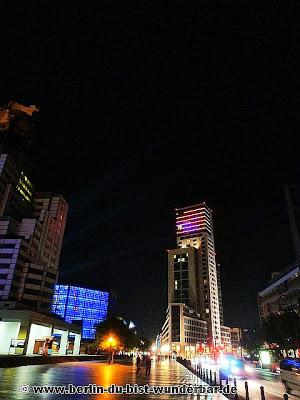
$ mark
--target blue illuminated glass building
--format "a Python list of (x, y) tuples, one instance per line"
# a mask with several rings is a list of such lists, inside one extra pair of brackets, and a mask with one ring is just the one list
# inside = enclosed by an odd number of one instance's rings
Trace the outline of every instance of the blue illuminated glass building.
[(52, 305), (52, 312), (57, 315), (61, 316), (67, 322), (72, 322), (75, 320), (82, 320), (82, 339), (91, 339), (95, 338), (95, 325), (106, 319), (108, 310), (109, 294), (108, 292), (74, 286), (57, 284), (55, 286), (55, 290)]

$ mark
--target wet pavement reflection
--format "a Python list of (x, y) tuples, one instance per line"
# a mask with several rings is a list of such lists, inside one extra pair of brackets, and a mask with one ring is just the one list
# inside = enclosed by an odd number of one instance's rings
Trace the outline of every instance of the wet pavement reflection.
[[(19, 388), (23, 385), (58, 385), (68, 386), (68, 384), (79, 385), (84, 385), (95, 384), (107, 387), (113, 384), (118, 385), (134, 384), (143, 385), (160, 385), (164, 386), (171, 385), (199, 385), (202, 381), (175, 361), (164, 361), (152, 364), (151, 372), (149, 378), (143, 376), (136, 376), (135, 370), (135, 366), (117, 364), (109, 365), (95, 361), (89, 361), (87, 362), (74, 362), (59, 364), (28, 366), (13, 368), (0, 368), (0, 399), (19, 400), (43, 399), (60, 400), (66, 398), (78, 399), (117, 400), (126, 398), (131, 400), (144, 399), (155, 400), (153, 399), (169, 400), (175, 397), (179, 400), (194, 398), (211, 399), (211, 395), (204, 396), (184, 395), (168, 395), (164, 394), (158, 395), (151, 394), (147, 395), (126, 395), (106, 394), (88, 395), (84, 394), (64, 395), (45, 394), (21, 393)], [(226, 399), (224, 397), (217, 394), (212, 397), (216, 400)]]

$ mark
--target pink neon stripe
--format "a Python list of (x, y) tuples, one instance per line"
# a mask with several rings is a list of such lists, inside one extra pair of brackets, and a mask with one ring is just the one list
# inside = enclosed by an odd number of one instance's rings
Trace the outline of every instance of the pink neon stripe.
[(191, 229), (179, 231), (177, 232), (181, 234), (183, 233), (187, 233), (200, 230), (200, 228), (194, 228), (196, 229)]
[(193, 216), (199, 216), (197, 217), (203, 216), (208, 217), (205, 213), (201, 212), (199, 213), (195, 213), (188, 215), (184, 215), (178, 216), (175, 218), (180, 219), (185, 218), (189, 218)]
[(192, 222), (186, 221), (188, 222), (183, 222), (176, 225), (177, 226), (195, 225), (195, 226), (204, 224), (207, 222), (205, 221), (190, 221)]

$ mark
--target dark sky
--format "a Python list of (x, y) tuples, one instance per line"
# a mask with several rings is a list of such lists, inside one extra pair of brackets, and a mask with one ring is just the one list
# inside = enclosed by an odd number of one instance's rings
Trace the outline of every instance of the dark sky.
[(35, 155), (35, 172), (38, 189), (63, 193), (70, 205), (70, 209), (60, 267), (62, 279), (99, 287), (112, 287), (117, 292), (121, 311), (139, 325), (147, 336), (153, 336), (161, 328), (167, 303), (167, 249), (175, 247), (174, 208), (205, 201), (213, 208), (217, 256), (222, 266), (225, 319), (226, 324), (252, 325), (257, 321), (256, 293), (267, 281), (271, 272), (286, 267), (294, 258), (282, 188), (283, 183), (299, 183), (299, 65), (297, 61), (297, 36), (300, 3), (296, 1), (262, 1), (240, 2), (199, 0), (186, 2), (85, 2), (80, 6), (66, 2), (44, 2), (43, 7), (32, 7), (26, 3), (3, 10), (0, 17), (1, 79), (0, 101), (2, 105), (10, 99), (41, 106), (38, 151)]

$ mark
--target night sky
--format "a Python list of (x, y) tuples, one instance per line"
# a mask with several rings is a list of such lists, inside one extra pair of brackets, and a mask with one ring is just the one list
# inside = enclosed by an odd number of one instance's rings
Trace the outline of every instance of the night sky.
[(11, 99), (40, 106), (39, 129), (34, 160), (37, 189), (62, 193), (70, 204), (70, 208), (60, 266), (60, 279), (101, 288), (111, 287), (117, 292), (120, 312), (135, 322), (147, 336), (154, 337), (162, 325), (167, 305), (167, 250), (176, 247), (174, 208), (205, 201), (213, 208), (217, 257), (222, 267), (225, 321), (229, 325), (254, 325), (257, 321), (256, 293), (266, 284), (271, 272), (285, 268), (295, 259), (282, 187), (284, 183), (299, 183), (299, 65), (297, 61), (297, 36), (300, 3), (296, 1), (261, 1), (242, 2), (218, 1), (158, 2), (149, 0), (137, 2), (84, 2), (81, 7), (75, 2), (44, 2), (43, 7), (31, 7), (28, 2), (3, 10), (0, 17), (1, 81), (0, 100), (2, 105)]

